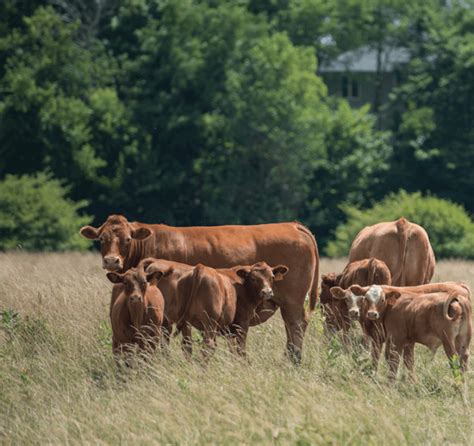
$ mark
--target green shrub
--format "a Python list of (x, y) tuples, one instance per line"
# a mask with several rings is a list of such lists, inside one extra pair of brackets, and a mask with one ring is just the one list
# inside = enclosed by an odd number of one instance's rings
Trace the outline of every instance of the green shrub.
[(423, 196), (418, 192), (410, 194), (402, 190), (397, 193), (388, 195), (381, 202), (377, 203), (370, 209), (360, 210), (352, 206), (342, 206), (347, 218), (347, 223), (341, 225), (336, 229), (335, 238), (328, 245), (327, 252), (328, 256), (347, 256), (352, 242), (356, 235), (363, 227), (385, 221), (393, 221), (403, 216), (409, 220), (424, 227), (428, 233), (437, 258), (450, 257), (474, 258), (474, 224), (465, 210), (462, 206), (433, 196)]
[(22, 176), (7, 175), (5, 179), (0, 182), (0, 249), (4, 250), (13, 249), (19, 247), (26, 250), (51, 251), (55, 250), (60, 251), (67, 250), (86, 249), (90, 243), (77, 233), (80, 227), (91, 222), (91, 217), (78, 215), (78, 211), (86, 205), (86, 201), (74, 202), (66, 197), (69, 190), (59, 180), (51, 178), (48, 174), (39, 173), (31, 176), (26, 175)]

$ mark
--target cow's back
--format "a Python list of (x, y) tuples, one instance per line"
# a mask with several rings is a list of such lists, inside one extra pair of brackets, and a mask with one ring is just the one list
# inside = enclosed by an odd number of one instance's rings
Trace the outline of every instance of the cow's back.
[(202, 330), (210, 324), (216, 323), (222, 326), (230, 324), (235, 316), (236, 300), (236, 293), (228, 277), (226, 277), (212, 268), (199, 264), (191, 271), (185, 273), (178, 283), (178, 288), (179, 300), (183, 303), (182, 314), (179, 323), (187, 321), (196, 328)]
[(291, 298), (296, 295), (302, 301), (306, 294), (310, 293), (313, 308), (317, 294), (319, 257), (316, 241), (309, 231), (302, 225), (296, 222), (257, 225), (239, 225), (200, 227), (172, 227), (164, 225), (150, 225), (155, 233), (154, 239), (156, 243), (153, 255), (148, 250), (147, 255), (193, 265), (200, 263), (213, 268), (228, 268), (239, 265), (250, 265), (263, 261), (270, 265), (284, 264), (290, 269), (284, 281), (275, 284), (275, 301), (281, 304), (287, 303), (293, 305)]
[(349, 256), (349, 262), (374, 257), (385, 262), (391, 272), (393, 285), (402, 286), (418, 285), (428, 283), (433, 277), (435, 261), (434, 254), (426, 231), (420, 226), (402, 218), (393, 222), (383, 222), (362, 229), (353, 241)]
[(342, 273), (339, 282), (339, 286), (345, 289), (349, 288), (352, 285), (357, 284), (361, 286), (366, 286), (375, 284), (380, 285), (391, 285), (391, 276), (390, 271), (385, 262), (375, 258), (369, 258), (362, 260), (353, 262), (348, 264)]

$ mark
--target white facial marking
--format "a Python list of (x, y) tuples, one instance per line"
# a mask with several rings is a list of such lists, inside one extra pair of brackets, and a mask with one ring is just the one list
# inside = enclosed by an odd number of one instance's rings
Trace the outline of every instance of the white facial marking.
[(349, 309), (354, 308), (358, 308), (359, 300), (360, 302), (363, 298), (363, 296), (358, 296), (351, 292), (349, 299), (350, 302)]
[(374, 303), (374, 304), (378, 302), (380, 299), (383, 291), (381, 287), (377, 285), (372, 285), (366, 294), (366, 298), (370, 301)]

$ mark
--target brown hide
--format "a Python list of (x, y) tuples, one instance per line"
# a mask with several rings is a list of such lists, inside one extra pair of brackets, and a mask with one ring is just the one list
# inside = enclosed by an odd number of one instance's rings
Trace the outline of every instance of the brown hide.
[(287, 348), (292, 357), (299, 359), (307, 323), (307, 316), (304, 305), (307, 293), (310, 301), (309, 310), (313, 311), (317, 302), (319, 266), (319, 256), (316, 240), (309, 230), (298, 222), (240, 226), (174, 227), (160, 224), (150, 225), (134, 222), (130, 224), (125, 217), (112, 214), (100, 228), (88, 226), (82, 228), (81, 233), (84, 237), (100, 240), (103, 265), (106, 269), (125, 270), (136, 265), (146, 257), (165, 259), (192, 265), (200, 263), (213, 268), (228, 268), (239, 265), (251, 265), (264, 260), (269, 265), (286, 264), (289, 269), (288, 277), (274, 286), (274, 299), (265, 302), (258, 310), (250, 324), (255, 325), (265, 321), (280, 307), (287, 331)]
[(321, 284), (321, 299), (322, 309), (325, 316), (325, 323), (327, 331), (337, 331), (342, 330), (347, 333), (351, 323), (348, 312), (346, 301), (342, 299), (337, 299), (332, 296), (330, 290), (333, 286), (338, 286), (344, 289), (348, 288), (352, 285), (357, 284), (363, 286), (375, 284), (391, 284), (391, 274), (384, 262), (374, 258), (357, 261), (348, 264), (341, 274), (337, 275), (333, 273), (323, 276)]
[(147, 282), (144, 272), (134, 268), (124, 274), (108, 273), (109, 280), (116, 284), (113, 289), (110, 313), (113, 336), (113, 350), (116, 354), (126, 350), (130, 345), (134, 344), (141, 348), (155, 348), (159, 338), (164, 315), (164, 300), (161, 292), (156, 286)]
[[(390, 376), (394, 379), (398, 366), (399, 356), (403, 352), (406, 366), (411, 370), (413, 369), (414, 355), (414, 343), (420, 343), (435, 351), (439, 345), (443, 345), (446, 353), (450, 359), (455, 353), (460, 357), (462, 369), (466, 369), (468, 357), (468, 351), (471, 335), (471, 313), (470, 290), (464, 283), (454, 282), (443, 282), (410, 287), (381, 286), (380, 298), (368, 300), (367, 296), (371, 291), (371, 286), (358, 289), (351, 287), (352, 291), (359, 295), (365, 294), (365, 302), (361, 320), (365, 331), (373, 340), (375, 349), (379, 351), (382, 343), (388, 339), (386, 354), (391, 369)], [(377, 320), (368, 320), (371, 312), (377, 316)], [(378, 356), (374, 359), (378, 361)]]
[(434, 274), (435, 258), (427, 233), (422, 227), (403, 218), (393, 222), (385, 222), (366, 227), (359, 232), (352, 244), (349, 255), (349, 262), (373, 257), (384, 261), (390, 270), (392, 277), (392, 284), (398, 286), (410, 286), (428, 283)]
[(189, 324), (202, 332), (205, 346), (207, 350), (213, 350), (216, 333), (227, 331), (237, 339), (239, 352), (244, 354), (246, 336), (250, 322), (258, 305), (263, 301), (273, 298), (273, 293), (272, 289), (274, 281), (282, 280), (287, 271), (286, 267), (282, 265), (271, 268), (263, 262), (250, 266), (240, 266), (229, 269), (215, 269), (200, 265), (193, 267), (174, 262), (161, 260), (146, 259), (143, 261), (149, 280), (156, 279), (164, 294), (166, 316), (170, 322), (178, 324), (178, 329), (183, 331), (184, 339), (183, 347), (187, 353), (191, 352), (189, 341)]

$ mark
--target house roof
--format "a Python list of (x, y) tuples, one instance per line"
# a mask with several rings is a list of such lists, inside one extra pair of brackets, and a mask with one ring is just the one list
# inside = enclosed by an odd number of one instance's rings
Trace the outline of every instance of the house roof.
[[(377, 72), (377, 51), (373, 48), (365, 46), (355, 50), (344, 53), (328, 63), (320, 66), (320, 71), (329, 73), (332, 72)], [(387, 72), (393, 71), (395, 66), (409, 62), (409, 52), (403, 48), (386, 48), (382, 53), (382, 71)]]

